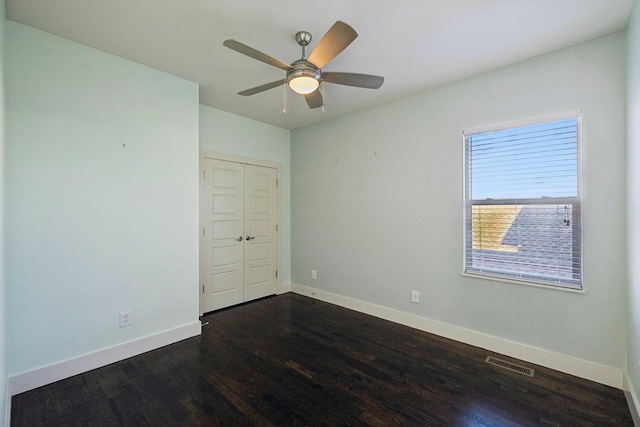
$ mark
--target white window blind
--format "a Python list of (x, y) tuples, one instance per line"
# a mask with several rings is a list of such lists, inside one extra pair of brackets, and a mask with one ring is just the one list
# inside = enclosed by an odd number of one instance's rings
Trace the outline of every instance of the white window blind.
[(579, 156), (579, 119), (571, 118), (487, 132), (465, 134), (465, 272), (516, 280), (581, 289), (581, 234)]

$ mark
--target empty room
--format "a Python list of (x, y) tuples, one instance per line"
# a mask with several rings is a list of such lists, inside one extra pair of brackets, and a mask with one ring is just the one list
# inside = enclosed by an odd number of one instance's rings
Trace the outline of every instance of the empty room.
[(633, 0), (436, 0), (321, 2), (202, 0), (189, 1), (8, 0), (1, 2), (0, 203), (0, 422), (6, 425), (425, 425), (429, 426), (578, 425), (640, 425), (640, 95), (640, 6)]

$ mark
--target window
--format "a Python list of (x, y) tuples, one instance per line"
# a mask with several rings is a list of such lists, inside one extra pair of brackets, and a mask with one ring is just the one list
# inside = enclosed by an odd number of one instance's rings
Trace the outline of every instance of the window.
[(582, 289), (581, 274), (581, 219), (579, 157), (580, 119), (575, 113), (555, 120), (511, 127), (465, 132), (465, 253), (464, 268), (466, 273), (567, 288)]

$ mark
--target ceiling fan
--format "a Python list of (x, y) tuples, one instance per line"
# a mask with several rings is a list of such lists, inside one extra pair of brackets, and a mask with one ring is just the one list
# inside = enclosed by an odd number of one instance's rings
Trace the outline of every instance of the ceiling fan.
[(305, 49), (309, 44), (312, 38), (311, 34), (306, 31), (296, 32), (295, 39), (302, 48), (302, 58), (288, 64), (232, 39), (224, 40), (223, 45), (238, 52), (286, 71), (286, 78), (282, 79), (238, 92), (241, 96), (250, 96), (277, 87), (286, 83), (296, 92), (304, 96), (310, 109), (317, 108), (323, 105), (323, 97), (318, 89), (320, 82), (324, 82), (371, 89), (378, 89), (384, 81), (384, 77), (365, 74), (338, 72), (326, 72), (321, 69), (345, 49), (357, 36), (356, 31), (346, 23), (337, 21), (327, 32), (314, 48), (309, 57), (305, 59)]

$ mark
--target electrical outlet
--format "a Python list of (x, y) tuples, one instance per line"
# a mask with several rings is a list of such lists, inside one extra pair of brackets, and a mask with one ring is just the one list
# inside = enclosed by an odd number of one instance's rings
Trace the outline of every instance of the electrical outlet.
[(317, 272), (316, 270), (312, 270), (311, 273), (311, 278), (314, 280), (318, 279), (317, 278)]
[(419, 291), (412, 290), (411, 301), (414, 303), (419, 303)]
[(119, 326), (122, 327), (130, 326), (132, 322), (132, 320), (131, 311), (124, 311), (119, 313)]

